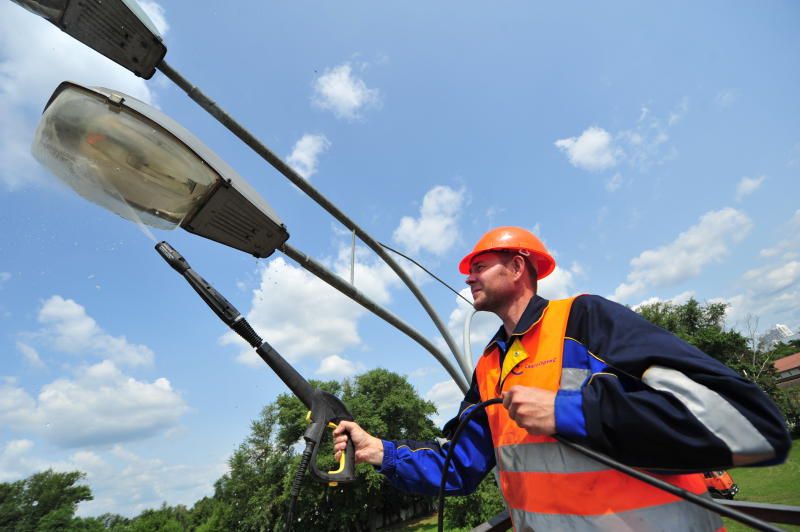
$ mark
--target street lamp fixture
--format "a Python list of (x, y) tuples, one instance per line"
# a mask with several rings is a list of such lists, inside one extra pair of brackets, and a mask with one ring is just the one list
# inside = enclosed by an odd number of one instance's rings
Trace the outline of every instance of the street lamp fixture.
[(159, 33), (152, 22), (135, 0), (11, 0), (28, 10), (46, 19), (68, 34), (144, 79), (150, 79), (166, 53), (166, 48)]
[(237, 173), (190, 132), (158, 110), (126, 94), (100, 87), (87, 87), (71, 82), (62, 82), (47, 103), (36, 132), (32, 151), (37, 160), (83, 197), (128, 219), (163, 229), (173, 229), (179, 226), (191, 232), (262, 258), (270, 255), (288, 239), (286, 228), (268, 204)]

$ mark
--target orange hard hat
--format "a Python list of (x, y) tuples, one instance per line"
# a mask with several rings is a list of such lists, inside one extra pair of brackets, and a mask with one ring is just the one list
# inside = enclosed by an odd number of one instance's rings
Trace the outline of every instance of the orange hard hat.
[(469, 274), (470, 266), (474, 257), (485, 252), (506, 250), (523, 252), (522, 255), (528, 255), (535, 266), (537, 271), (537, 279), (542, 279), (551, 273), (555, 269), (556, 263), (543, 244), (534, 234), (522, 228), (509, 226), (495, 228), (486, 233), (477, 243), (471, 253), (466, 256), (460, 261), (459, 270), (462, 274)]

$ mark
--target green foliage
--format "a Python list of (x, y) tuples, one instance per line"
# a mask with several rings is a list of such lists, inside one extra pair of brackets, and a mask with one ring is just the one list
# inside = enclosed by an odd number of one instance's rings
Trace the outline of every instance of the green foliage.
[(80, 530), (87, 530), (74, 515), (79, 502), (92, 500), (90, 487), (76, 483), (84, 478), (84, 474), (76, 471), (63, 473), (55, 472), (49, 469), (17, 482), (0, 484), (0, 530), (13, 530), (17, 532)]
[[(291, 484), (300, 458), (296, 445), (307, 428), (306, 408), (295, 396), (284, 394), (263, 409), (259, 418), (252, 423), (250, 435), (229, 460), (230, 471), (215, 484), (214, 503), (205, 502), (201, 508), (207, 517), (199, 526), (198, 530), (210, 531), (221, 530), (282, 530)], [(359, 481), (345, 487), (328, 487), (317, 482), (308, 475), (304, 478), (295, 513), (296, 526), (312, 530), (367, 530), (376, 515), (388, 521), (398, 520), (401, 513), (409, 508), (427, 511), (433, 507), (430, 498), (401, 493), (389, 486), (370, 465), (358, 465)], [(405, 378), (381, 369), (368, 372), (343, 385), (335, 382), (311, 382), (316, 386), (341, 398), (354, 416), (365, 429), (386, 438), (399, 439), (411, 436), (421, 439), (433, 438), (439, 433), (428, 417), (436, 411), (433, 404), (420, 398)], [(326, 440), (318, 451), (318, 465), (322, 470), (335, 468), (331, 442)]]
[(793, 340), (787, 343), (781, 342), (774, 346), (771, 350), (776, 360), (799, 352), (800, 352), (800, 339), (796, 340)]
[(505, 509), (505, 505), (499, 489), (496, 484), (494, 475), (489, 474), (481, 483), (475, 492), (465, 497), (451, 497), (446, 500), (444, 515), (445, 523), (445, 529), (449, 530), (466, 527), (470, 529), (490, 519)]
[(680, 306), (667, 302), (657, 302), (639, 307), (636, 311), (649, 321), (675, 334), (698, 348), (705, 353), (732, 367), (749, 353), (748, 339), (735, 330), (725, 330), (724, 323), (726, 303), (709, 303), (702, 305), (692, 298)]

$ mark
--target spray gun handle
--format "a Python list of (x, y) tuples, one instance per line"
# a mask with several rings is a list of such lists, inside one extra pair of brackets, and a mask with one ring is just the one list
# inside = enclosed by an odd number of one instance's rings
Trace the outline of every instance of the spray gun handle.
[(355, 449), (352, 439), (348, 439), (345, 451), (340, 458), (339, 469), (325, 472), (319, 469), (317, 465), (317, 453), (326, 429), (335, 429), (339, 421), (352, 421), (353, 418), (341, 400), (332, 394), (316, 389), (314, 395), (310, 417), (312, 423), (309, 427), (304, 436), (306, 440), (314, 445), (313, 451), (310, 462), (311, 472), (319, 481), (332, 485), (348, 483), (356, 480), (355, 461)]

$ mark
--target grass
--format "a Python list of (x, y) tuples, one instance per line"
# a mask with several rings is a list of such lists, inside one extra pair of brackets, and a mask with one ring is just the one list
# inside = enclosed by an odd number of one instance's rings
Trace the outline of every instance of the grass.
[[(729, 471), (740, 490), (735, 500), (787, 505), (800, 506), (800, 440), (795, 440), (793, 447), (786, 462), (782, 465), (765, 468), (743, 468), (733, 469)], [(751, 530), (750, 528), (726, 518), (725, 525), (730, 532), (737, 532)], [(800, 526), (784, 525), (776, 525), (787, 530), (800, 532)]]
[(437, 532), (437, 515), (436, 513), (428, 517), (419, 518), (397, 525), (387, 528), (387, 532)]
[[(729, 470), (740, 490), (735, 500), (787, 505), (800, 506), (800, 440), (795, 440), (793, 447), (786, 462), (782, 465), (765, 468), (742, 468)], [(392, 532), (435, 532), (437, 528), (437, 515), (418, 519), (387, 529)], [(744, 525), (726, 518), (725, 525), (729, 532), (744, 532), (752, 529)], [(784, 525), (776, 525), (788, 531), (800, 532), (800, 526)]]

